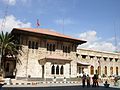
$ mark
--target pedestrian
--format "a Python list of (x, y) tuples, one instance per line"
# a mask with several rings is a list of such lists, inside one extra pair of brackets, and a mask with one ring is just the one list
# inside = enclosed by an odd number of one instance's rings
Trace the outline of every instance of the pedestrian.
[(86, 78), (87, 80), (87, 87), (90, 87), (90, 78), (88, 74)]
[(86, 75), (84, 74), (83, 73), (82, 80), (82, 86), (84, 89), (85, 85)]
[(93, 83), (92, 87), (93, 87), (97, 86), (95, 84), (95, 74), (92, 78)]

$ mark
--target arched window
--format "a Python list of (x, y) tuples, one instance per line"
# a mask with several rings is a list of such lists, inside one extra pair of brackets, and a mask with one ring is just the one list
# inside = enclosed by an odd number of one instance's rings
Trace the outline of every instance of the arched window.
[(105, 66), (105, 75), (107, 75), (107, 66)]
[(62, 64), (60, 71), (60, 74), (63, 74), (63, 71), (64, 69)]
[(91, 75), (95, 74), (94, 73), (94, 67), (92, 65), (90, 69), (91, 69), (90, 72), (91, 70)]
[(57, 64), (56, 70), (56, 74), (59, 74), (59, 66)]
[(116, 75), (118, 75), (118, 67), (116, 67)]
[(110, 67), (110, 75), (113, 75), (113, 67)]
[(98, 66), (98, 74), (101, 75), (101, 68), (102, 67)]
[(51, 69), (52, 69), (51, 72), (51, 74), (55, 74), (55, 66), (53, 65)]

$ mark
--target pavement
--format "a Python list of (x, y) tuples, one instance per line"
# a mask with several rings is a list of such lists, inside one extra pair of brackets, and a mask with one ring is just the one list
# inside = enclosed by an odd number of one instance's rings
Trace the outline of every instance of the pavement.
[[(24, 83), (19, 83), (18, 85), (18, 83), (10, 85), (8, 84), (1, 86), (4, 87), (53, 87), (66, 86), (82, 86), (81, 82), (48, 82), (50, 83), (46, 82), (34, 82), (30, 83), (26, 83), (22, 84)], [(119, 86), (115, 86), (112, 84), (111, 83), (109, 87), (112, 88), (120, 88), (120, 84)], [(104, 84), (103, 83), (99, 83), (100, 88), (101, 87), (104, 87)]]

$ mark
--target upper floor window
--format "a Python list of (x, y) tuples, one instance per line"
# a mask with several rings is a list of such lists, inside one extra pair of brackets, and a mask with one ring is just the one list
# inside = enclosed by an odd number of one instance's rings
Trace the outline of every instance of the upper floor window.
[(47, 43), (47, 51), (55, 51), (55, 44)]
[(28, 48), (37, 49), (38, 49), (38, 42), (30, 41), (29, 40), (28, 47)]
[(68, 53), (70, 53), (70, 47), (68, 46), (63, 46), (63, 52)]
[(105, 62), (107, 59), (107, 57), (103, 57), (104, 59)]
[(93, 59), (94, 57), (95, 56), (90, 56), (90, 59)]
[(31, 41), (29, 41), (28, 49), (29, 48), (31, 48)]
[(86, 59), (87, 56), (86, 55), (82, 55), (82, 58)]
[(97, 57), (98, 60), (102, 59), (100, 58), (102, 57)]
[(33, 40), (32, 45), (32, 49), (34, 49), (35, 44)]
[(119, 61), (118, 60), (118, 58), (115, 58), (115, 62)]
[(113, 58), (109, 58), (111, 62), (113, 59)]

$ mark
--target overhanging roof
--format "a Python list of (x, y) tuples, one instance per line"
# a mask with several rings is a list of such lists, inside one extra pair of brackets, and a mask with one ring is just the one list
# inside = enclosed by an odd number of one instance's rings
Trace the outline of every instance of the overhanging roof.
[(49, 29), (33, 28), (13, 28), (12, 33), (23, 33), (21, 34), (26, 33), (36, 34), (37, 35), (38, 33), (38, 37), (39, 36), (43, 35), (41, 36), (45, 35), (43, 36), (47, 35), (45, 36), (50, 36), (59, 38), (63, 38), (67, 40), (74, 41), (79, 44), (86, 43), (86, 41), (78, 39), (79, 38), (74, 38), (70, 36), (65, 35), (51, 30)]

